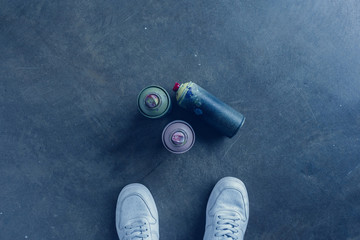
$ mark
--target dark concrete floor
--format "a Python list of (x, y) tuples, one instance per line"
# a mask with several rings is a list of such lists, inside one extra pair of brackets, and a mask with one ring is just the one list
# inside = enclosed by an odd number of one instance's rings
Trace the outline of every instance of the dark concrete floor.
[[(174, 0), (90, 0), (34, 1), (0, 0), (0, 236), (0, 240), (31, 239), (37, 240), (58, 239), (117, 239), (114, 220), (116, 199), (122, 187), (133, 182), (143, 183), (152, 191), (159, 211), (161, 239), (197, 240), (202, 238), (204, 232), (206, 203), (212, 187), (223, 176), (235, 176), (244, 181), (248, 189), (250, 201), (250, 219), (245, 239), (360, 239), (360, 2), (356, 0), (291, 1), (209, 0), (194, 1)], [(245, 125), (233, 139), (224, 138), (176, 106), (172, 114), (160, 120), (146, 119), (137, 112), (136, 97), (142, 87), (156, 83), (170, 91), (175, 81), (194, 81), (245, 115), (247, 119)], [(192, 123), (198, 138), (192, 150), (182, 155), (173, 155), (162, 147), (160, 136), (164, 126), (174, 119), (182, 119)]]

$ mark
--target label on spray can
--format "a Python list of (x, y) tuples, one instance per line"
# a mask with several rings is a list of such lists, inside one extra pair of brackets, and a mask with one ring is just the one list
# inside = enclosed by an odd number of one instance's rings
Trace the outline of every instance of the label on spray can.
[(179, 120), (175, 120), (177, 121), (170, 122), (164, 129), (162, 135), (162, 141), (165, 148), (169, 151), (173, 153), (179, 154), (187, 152), (194, 145), (195, 139), (195, 135), (194, 131), (190, 125), (187, 122)]

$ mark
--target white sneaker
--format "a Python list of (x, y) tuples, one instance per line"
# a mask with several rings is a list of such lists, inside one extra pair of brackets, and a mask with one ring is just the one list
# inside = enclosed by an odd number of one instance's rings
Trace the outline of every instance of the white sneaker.
[(232, 177), (225, 177), (218, 181), (211, 193), (207, 204), (206, 215), (206, 226), (204, 240), (241, 240), (243, 239), (248, 222), (249, 216), (249, 202), (246, 188), (243, 182), (236, 178)]
[(153, 198), (149, 190), (142, 184), (135, 183), (127, 185), (123, 188), (119, 195), (116, 208), (116, 227), (119, 239), (122, 240), (130, 240), (134, 239), (139, 240), (159, 240), (159, 229), (158, 212)]

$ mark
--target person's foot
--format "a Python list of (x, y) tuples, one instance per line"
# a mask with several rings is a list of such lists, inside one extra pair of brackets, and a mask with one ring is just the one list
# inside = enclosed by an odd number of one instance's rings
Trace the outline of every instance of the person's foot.
[(241, 240), (243, 239), (248, 222), (249, 216), (249, 202), (246, 188), (243, 182), (236, 178), (232, 177), (225, 177), (218, 181), (211, 193), (207, 204), (206, 215), (206, 224), (204, 240)]
[(142, 184), (135, 183), (127, 185), (123, 188), (119, 195), (116, 208), (116, 228), (120, 240), (128, 240), (132, 239), (141, 240), (159, 240), (159, 229), (158, 212), (153, 198), (149, 190)]

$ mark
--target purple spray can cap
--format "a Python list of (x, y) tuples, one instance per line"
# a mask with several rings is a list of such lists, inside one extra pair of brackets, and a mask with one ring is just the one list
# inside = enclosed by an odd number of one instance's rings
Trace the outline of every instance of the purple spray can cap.
[(164, 129), (162, 135), (162, 140), (163, 144), (167, 150), (173, 153), (180, 154), (180, 153), (184, 153), (190, 149), (193, 145), (195, 141), (195, 135), (194, 131), (190, 125), (184, 121), (179, 120), (175, 120), (175, 121), (169, 123)]

